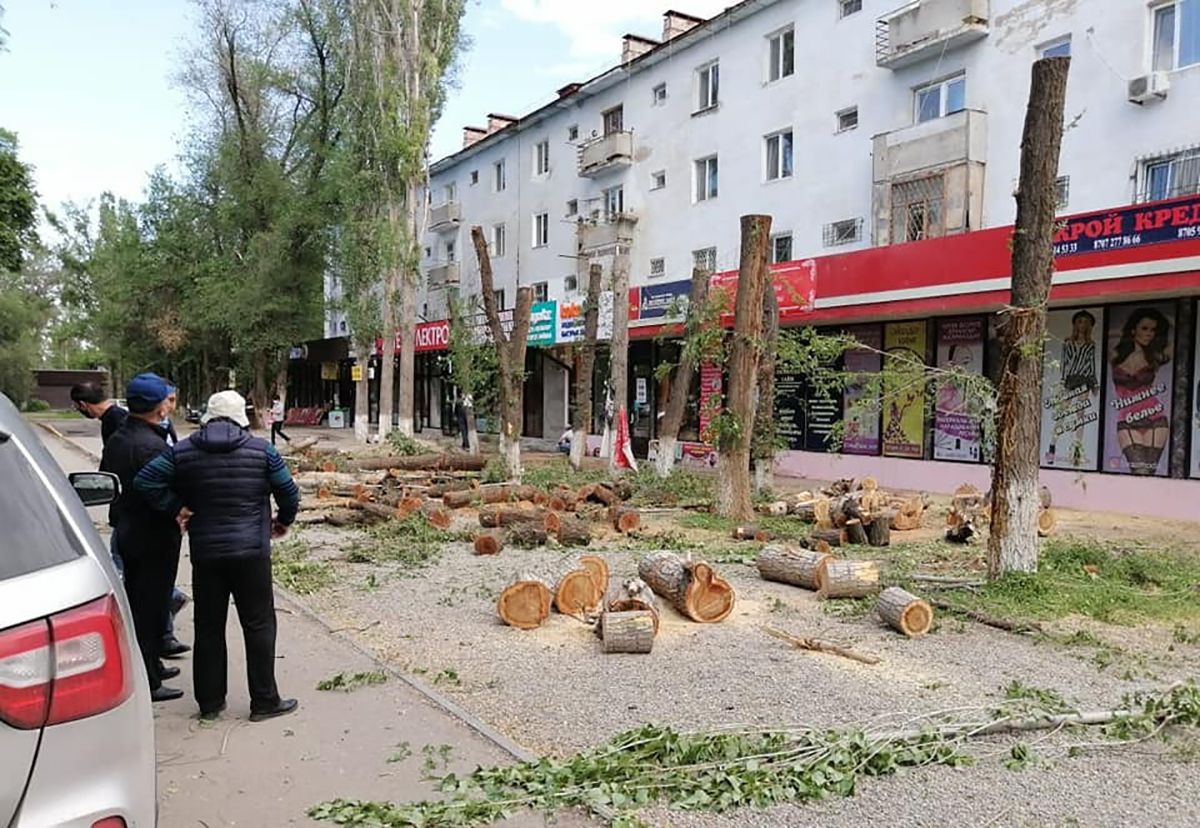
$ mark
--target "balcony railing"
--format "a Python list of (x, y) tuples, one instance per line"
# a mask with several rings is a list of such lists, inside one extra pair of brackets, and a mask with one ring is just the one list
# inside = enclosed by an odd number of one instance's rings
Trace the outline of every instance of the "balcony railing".
[(591, 219), (583, 219), (581, 243), (584, 251), (591, 252), (632, 245), (638, 216), (630, 212), (610, 213), (597, 212)]
[(579, 175), (585, 177), (596, 177), (616, 169), (629, 166), (633, 161), (633, 136), (631, 132), (621, 131), (593, 139), (580, 146), (579, 153)]
[(428, 287), (435, 288), (458, 285), (460, 280), (460, 262), (448, 262), (431, 266), (428, 271)]
[(940, 56), (947, 52), (967, 45), (989, 35), (990, 0), (914, 0), (876, 21), (876, 60), (879, 67), (895, 69)]
[(430, 209), (429, 230), (433, 232), (443, 232), (457, 228), (461, 221), (462, 215), (461, 204), (456, 201), (448, 201)]

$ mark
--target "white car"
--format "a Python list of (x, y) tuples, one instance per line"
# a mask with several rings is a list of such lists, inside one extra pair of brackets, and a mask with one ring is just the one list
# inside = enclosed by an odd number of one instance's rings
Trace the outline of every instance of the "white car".
[(83, 505), (101, 505), (114, 500), (120, 487), (115, 476), (98, 472), (74, 474), (67, 478), (6, 397), (0, 394), (0, 826), (11, 828), (151, 828), (157, 820), (154, 732), (148, 681), (136, 644), (129, 607), (105, 546)]

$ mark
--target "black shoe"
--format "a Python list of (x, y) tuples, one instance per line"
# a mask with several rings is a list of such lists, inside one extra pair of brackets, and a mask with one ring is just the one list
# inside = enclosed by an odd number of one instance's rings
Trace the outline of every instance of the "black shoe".
[(152, 702), (162, 702), (180, 699), (184, 696), (183, 690), (160, 685), (157, 689), (152, 690), (151, 695)]
[(168, 680), (179, 676), (181, 671), (179, 667), (173, 666), (161, 665), (159, 671), (160, 680)]
[(173, 617), (184, 609), (190, 601), (190, 597), (181, 591), (176, 591), (172, 596), (170, 607), (170, 612)]
[(259, 722), (292, 713), (298, 708), (298, 701), (295, 699), (283, 699), (273, 708), (262, 711), (252, 711), (249, 718), (250, 722)]
[(191, 647), (181, 642), (174, 636), (168, 636), (163, 639), (161, 650), (161, 656), (168, 658), (179, 658), (191, 650)]
[(220, 714), (226, 709), (226, 703), (222, 702), (220, 705), (214, 708), (206, 710), (202, 708), (199, 714), (199, 718), (204, 721), (213, 721), (219, 718)]

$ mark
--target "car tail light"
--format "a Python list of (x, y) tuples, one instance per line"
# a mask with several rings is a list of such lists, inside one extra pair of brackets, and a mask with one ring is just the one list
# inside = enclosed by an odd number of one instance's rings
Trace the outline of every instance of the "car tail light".
[(132, 674), (127, 637), (116, 598), (111, 594), (93, 602), (0, 634), (0, 718), (14, 727), (28, 729), (71, 721), (102, 713), (119, 705), (132, 694)]
[(102, 819), (93, 823), (92, 828), (127, 828), (127, 822), (121, 817), (114, 816)]

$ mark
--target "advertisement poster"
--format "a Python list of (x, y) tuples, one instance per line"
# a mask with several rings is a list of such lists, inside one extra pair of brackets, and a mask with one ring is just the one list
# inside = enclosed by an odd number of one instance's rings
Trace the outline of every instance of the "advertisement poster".
[(882, 449), (885, 456), (921, 459), (923, 454), (925, 411), (925, 393), (922, 375), (926, 342), (926, 321), (911, 321), (887, 324), (884, 333), (884, 344), (889, 367), (896, 374), (884, 387), (884, 398)]
[(1068, 217), (1057, 231), (1054, 238), (1055, 253), (1058, 257), (1131, 247), (1139, 247), (1188, 239), (1200, 238), (1200, 196), (1193, 195), (1154, 205), (1140, 205), (1119, 210)]
[[(979, 462), (981, 449), (981, 434), (978, 421), (971, 413), (964, 383), (951, 379), (937, 383), (934, 415), (934, 459)], [(936, 363), (939, 367), (979, 375), (984, 371), (984, 354), (985, 322), (983, 317), (965, 317), (937, 320)]]
[(1047, 340), (1044, 361), (1041, 441), (1040, 455), (1042, 467), (1091, 471), (1097, 469), (1100, 438), (1101, 387), (1103, 348), (1100, 340), (1103, 318), (1103, 308), (1090, 308), (1049, 311), (1047, 315)]
[[(557, 308), (557, 332), (555, 340), (556, 345), (583, 341), (585, 337), (585, 301), (558, 303)], [(600, 294), (598, 302), (599, 308), (597, 335), (598, 342), (611, 340), (613, 323), (612, 291), (605, 291)]]
[(707, 439), (707, 433), (709, 425), (713, 416), (720, 412), (720, 403), (723, 392), (723, 376), (722, 369), (713, 363), (705, 362), (700, 366), (700, 408), (699, 415), (700, 435), (702, 439)]
[[(1200, 325), (1197, 325), (1195, 347), (1193, 352), (1194, 356), (1194, 369), (1192, 375), (1193, 381), (1197, 384), (1193, 392), (1193, 403), (1191, 441), (1192, 460), (1191, 465), (1191, 475), (1195, 478), (1200, 478)], [(1200, 303), (1196, 310), (1200, 313)]]
[(811, 388), (808, 394), (806, 409), (805, 449), (814, 452), (828, 452), (834, 449), (830, 444), (831, 436), (842, 417), (842, 402), (841, 395), (834, 392), (826, 396)]
[(1106, 353), (1108, 375), (1105, 392), (1104, 471), (1146, 476), (1168, 474), (1174, 345), (1174, 302), (1146, 302), (1109, 308)]
[(843, 369), (847, 374), (864, 377), (863, 381), (850, 380), (845, 388), (843, 417), (845, 422), (842, 451), (846, 454), (875, 456), (880, 453), (880, 415), (877, 400), (865, 400), (867, 375), (876, 374), (881, 370), (882, 358), (878, 351), (882, 349), (882, 330), (876, 326), (850, 328), (847, 332), (866, 347), (845, 352), (843, 359)]
[(775, 416), (777, 432), (781, 440), (785, 441), (789, 450), (798, 451), (805, 449), (805, 418), (804, 414), (805, 404), (805, 390), (802, 375), (794, 373), (781, 373), (776, 376), (775, 385)]

